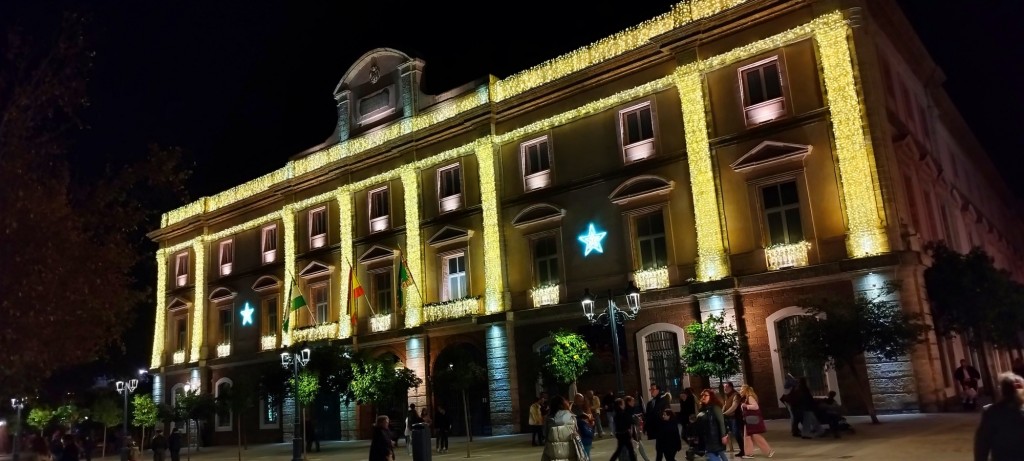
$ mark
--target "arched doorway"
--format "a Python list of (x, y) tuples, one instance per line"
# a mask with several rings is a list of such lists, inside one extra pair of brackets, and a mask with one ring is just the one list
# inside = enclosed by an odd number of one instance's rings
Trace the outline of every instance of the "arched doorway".
[[(481, 385), (472, 387), (466, 391), (470, 429), (473, 435), (490, 435), (490, 414), (489, 391), (485, 378)], [(462, 393), (454, 388), (435, 384), (433, 390), (434, 406), (443, 405), (452, 422), (452, 435), (459, 436), (466, 435), (465, 414)], [(466, 361), (470, 361), (486, 371), (486, 362), (484, 353), (475, 346), (467, 343), (452, 344), (441, 351), (434, 363), (432, 376), (436, 376), (439, 371)]]
[[(395, 393), (389, 401), (380, 402), (380, 407), (375, 409), (377, 415), (388, 414), (393, 426), (400, 429), (399, 434), (404, 433), (404, 422), (408, 407), (408, 396), (407, 391), (403, 390)], [(397, 367), (405, 367), (398, 356), (391, 352), (387, 352), (377, 357)]]

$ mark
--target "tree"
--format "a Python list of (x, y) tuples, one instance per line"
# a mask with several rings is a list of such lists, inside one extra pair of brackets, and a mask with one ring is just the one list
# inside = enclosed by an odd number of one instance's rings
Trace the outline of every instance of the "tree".
[(60, 405), (53, 413), (53, 419), (65, 429), (74, 426), (80, 419), (82, 415), (82, 411), (73, 403)]
[(379, 410), (382, 404), (391, 402), (399, 395), (407, 393), (409, 389), (418, 388), (422, 383), (422, 379), (416, 376), (415, 372), (406, 367), (398, 368), (390, 361), (384, 358), (371, 358), (352, 362), (353, 379), (349, 386), (350, 392), (346, 399), (372, 405), (375, 410)]
[(146, 438), (145, 433), (145, 428), (155, 426), (159, 420), (159, 409), (157, 405), (153, 400), (152, 396), (147, 394), (137, 394), (133, 396), (133, 425), (142, 427), (142, 433), (140, 441), (140, 450), (144, 451), (144, 447)]
[(235, 429), (237, 438), (237, 451), (238, 459), (241, 460), (241, 453), (243, 449), (248, 449), (243, 437), (244, 432), (242, 425), (244, 414), (254, 407), (258, 396), (258, 378), (248, 374), (236, 376), (231, 386), (221, 390), (216, 399), (218, 411), (228, 411), (234, 417), (236, 425)]
[(546, 370), (560, 383), (570, 385), (570, 400), (576, 392), (576, 380), (587, 371), (587, 365), (593, 354), (590, 347), (581, 335), (562, 329), (551, 333), (553, 341), (551, 347), (543, 356)]
[(27, 417), (27, 423), (32, 427), (38, 430), (41, 436), (46, 427), (47, 427), (54, 418), (54, 411), (44, 406), (39, 406), (41, 407), (32, 408)]
[(435, 389), (454, 389), (461, 393), (463, 405), (465, 427), (467, 436), (467, 458), (471, 456), (471, 449), (472, 435), (470, 428), (469, 408), (467, 396), (467, 391), (476, 386), (485, 385), (487, 377), (487, 371), (473, 360), (472, 356), (462, 348), (454, 348), (444, 356), (450, 360), (446, 368), (442, 365), (441, 369), (435, 372), (432, 381)]
[(680, 359), (687, 374), (709, 378), (718, 378), (720, 391), (726, 377), (736, 375), (740, 370), (740, 352), (741, 348), (739, 335), (733, 324), (725, 322), (724, 314), (720, 316), (710, 315), (703, 323), (694, 322), (687, 326), (685, 330), (688, 340), (681, 350)]
[(852, 297), (829, 296), (818, 298), (806, 298), (800, 303), (808, 315), (793, 327), (791, 341), (787, 344), (780, 345), (780, 353), (802, 358), (813, 363), (823, 363), (828, 368), (848, 371), (853, 379), (860, 396), (865, 403), (873, 424), (879, 422), (872, 399), (856, 366), (864, 354), (875, 354), (887, 360), (895, 360), (907, 354), (918, 343), (923, 341), (930, 327), (924, 323), (922, 314), (904, 312), (892, 297), (899, 289), (898, 283), (888, 282), (871, 294), (859, 294)]
[(93, 419), (101, 423), (103, 427), (102, 452), (100, 457), (105, 457), (105, 450), (107, 446), (107, 429), (110, 427), (115, 427), (123, 424), (123, 415), (121, 405), (113, 399), (108, 397), (100, 397), (93, 405), (91, 412)]
[[(143, 256), (152, 264), (151, 245), (143, 234), (156, 226), (160, 211), (184, 200), (183, 175), (178, 169), (178, 150), (155, 147), (141, 162), (101, 157), (74, 142), (89, 126), (80, 114), (88, 102), (88, 79), (92, 61), (89, 20), (73, 11), (57, 14), (31, 15), (0, 34), (0, 182), (0, 252), (6, 264), (0, 282), (0, 323), (5, 331), (0, 337), (0, 350), (19, 351), (6, 357), (0, 372), (0, 396), (32, 393), (54, 370), (94, 360), (119, 340), (136, 307), (143, 304), (151, 289), (131, 277)], [(57, 321), (75, 327), (61, 329), (61, 340), (75, 347), (55, 347), (46, 334)]]
[(190, 459), (191, 434), (192, 422), (198, 430), (201, 421), (207, 421), (215, 415), (216, 411), (216, 403), (213, 397), (209, 394), (201, 394), (196, 390), (189, 390), (183, 394), (179, 395), (175, 402), (174, 412), (177, 420), (186, 422), (186, 435), (187, 459)]

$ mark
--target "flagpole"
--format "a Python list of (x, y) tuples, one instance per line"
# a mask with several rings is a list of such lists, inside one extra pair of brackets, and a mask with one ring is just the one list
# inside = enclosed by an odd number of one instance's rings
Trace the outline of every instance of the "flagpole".
[[(286, 332), (291, 330), (290, 324), (291, 308), (291, 293), (292, 285), (289, 285), (286, 294), (286, 298), (282, 304), (288, 307), (284, 309), (285, 318), (282, 325), (282, 333)], [(289, 328), (284, 328), (286, 326)]]
[(404, 250), (402, 250), (400, 245), (398, 245), (403, 265), (407, 268), (407, 270), (410, 280), (414, 286), (418, 289), (416, 290), (418, 297), (420, 300), (421, 304), (423, 304), (423, 300), (422, 296), (421, 291), (418, 286), (412, 273), (411, 268), (408, 263), (404, 256)]

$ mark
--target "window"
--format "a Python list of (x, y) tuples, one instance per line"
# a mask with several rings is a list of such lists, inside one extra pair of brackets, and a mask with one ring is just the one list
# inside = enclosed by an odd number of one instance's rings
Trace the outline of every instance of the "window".
[(763, 187), (761, 191), (769, 240), (768, 245), (797, 243), (805, 240), (802, 228), (797, 185), (795, 181), (790, 181), (782, 183)]
[(225, 276), (231, 274), (233, 265), (233, 240), (227, 240), (219, 243), (219, 259), (220, 275)]
[(784, 374), (788, 373), (796, 377), (806, 377), (810, 389), (815, 396), (826, 396), (829, 389), (825, 374), (825, 363), (812, 361), (794, 353), (788, 353), (787, 347), (793, 340), (793, 331), (806, 317), (802, 315), (794, 315), (775, 321), (776, 332), (782, 370)]
[(387, 314), (391, 312), (393, 295), (393, 284), (392, 271), (389, 269), (372, 273), (373, 302), (377, 311), (381, 314)]
[(773, 57), (739, 69), (742, 92), (743, 107), (748, 125), (755, 125), (776, 119), (784, 115), (786, 111), (783, 90), (783, 78), (778, 57)]
[(325, 206), (309, 211), (309, 225), (310, 247), (314, 249), (324, 247), (327, 242), (327, 210)]
[(664, 267), (668, 265), (667, 252), (666, 232), (663, 212), (660, 210), (634, 218), (637, 240), (640, 269), (655, 269)]
[(525, 190), (530, 191), (548, 186), (551, 182), (551, 161), (548, 138), (547, 136), (521, 144), (521, 150), (522, 164)]
[(680, 366), (679, 345), (676, 333), (669, 331), (657, 331), (644, 336), (644, 343), (646, 354), (649, 382), (653, 384), (657, 384), (662, 392), (667, 392), (674, 397), (680, 395), (682, 387), (681, 378), (683, 371)]
[(465, 253), (461, 251), (457, 253), (442, 257), (442, 300), (447, 301), (465, 298), (468, 292)]
[(533, 249), (534, 271), (535, 281), (537, 286), (541, 286), (557, 284), (559, 280), (557, 238), (553, 235), (548, 235), (534, 240)]
[(321, 284), (310, 287), (311, 296), (315, 309), (316, 320), (317, 324), (322, 324), (328, 322), (329, 307), (328, 284)]
[(620, 111), (620, 134), (623, 146), (625, 161), (630, 162), (641, 160), (654, 155), (654, 120), (652, 108), (648, 101), (642, 104)]
[(395, 112), (395, 93), (393, 85), (359, 99), (357, 106), (359, 123), (364, 124), (372, 122), (380, 119)]
[(186, 318), (180, 316), (175, 323), (176, 336), (175, 351), (181, 351), (185, 350), (188, 343), (187, 340), (188, 331)]
[(939, 206), (940, 216), (945, 232), (945, 239), (949, 247), (957, 250), (960, 246), (959, 236), (955, 224), (950, 220), (947, 205), (943, 204)]
[(176, 263), (175, 266), (176, 282), (176, 286), (181, 287), (186, 285), (188, 280), (189, 264), (188, 252), (186, 251), (177, 254), (175, 259)]
[(370, 232), (376, 232), (386, 230), (389, 226), (389, 191), (387, 186), (369, 191), (368, 198), (369, 204)]
[(440, 203), (440, 212), (446, 212), (451, 211), (462, 207), (462, 194), (461, 169), (459, 164), (455, 164), (450, 166), (439, 169), (437, 173), (438, 179), (438, 195)]
[[(229, 405), (217, 405), (216, 416), (216, 427), (217, 431), (231, 430), (233, 416)], [(225, 378), (223, 378), (217, 382), (215, 398), (227, 400), (231, 398), (232, 382)]]
[(278, 300), (276, 296), (265, 299), (262, 302), (264, 323), (261, 328), (263, 336), (275, 335), (277, 334), (278, 324)]
[(277, 244), (277, 226), (274, 224), (263, 228), (261, 232), (261, 250), (263, 263), (271, 263), (276, 260)]
[(219, 344), (230, 344), (232, 339), (233, 317), (232, 309), (230, 306), (227, 308), (223, 308), (219, 310), (220, 339)]
[(276, 428), (278, 425), (280, 417), (276, 403), (270, 398), (268, 398), (260, 401), (261, 407), (261, 428)]

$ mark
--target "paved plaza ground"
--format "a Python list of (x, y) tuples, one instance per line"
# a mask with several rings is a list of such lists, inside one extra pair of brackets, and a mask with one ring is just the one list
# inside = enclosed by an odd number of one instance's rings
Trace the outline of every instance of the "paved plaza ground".
[[(768, 422), (767, 438), (776, 451), (775, 460), (828, 460), (832, 459), (961, 461), (972, 459), (973, 433), (981, 415), (977, 413), (949, 413), (881, 416), (882, 424), (872, 425), (867, 417), (852, 417), (848, 419), (857, 432), (837, 440), (830, 437), (811, 440), (795, 438), (789, 434), (788, 421), (776, 420)], [(541, 447), (531, 447), (529, 434), (475, 438), (471, 445), (471, 458), (485, 460), (540, 460)], [(367, 461), (369, 441), (339, 442), (340, 441), (321, 442), (321, 452), (307, 454), (308, 461)], [(255, 461), (270, 460), (289, 461), (291, 456), (289, 444), (254, 445), (242, 452), (242, 459)], [(237, 449), (232, 446), (201, 448), (199, 453), (191, 453), (190, 458), (194, 461), (238, 461)], [(466, 438), (453, 436), (450, 440), (450, 451), (446, 454), (431, 453), (434, 460), (454, 460), (466, 458)], [(608, 460), (615, 446), (614, 438), (596, 439), (591, 453), (594, 461)], [(404, 446), (398, 448), (398, 461), (411, 461)], [(653, 441), (644, 441), (648, 454), (654, 460)], [(147, 452), (144, 461), (151, 460), (151, 452)], [(187, 457), (183, 451), (181, 459), (185, 461)], [(768, 459), (758, 454), (758, 459)], [(117, 460), (108, 455), (107, 460)], [(676, 459), (683, 460), (682, 453)], [(0, 457), (4, 461), (10, 458)]]

